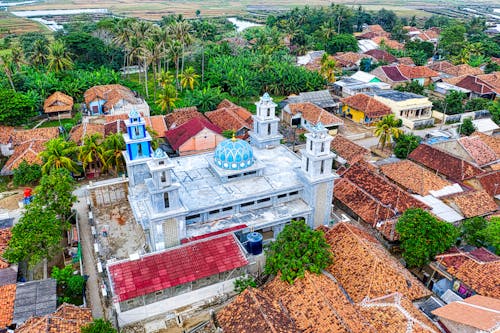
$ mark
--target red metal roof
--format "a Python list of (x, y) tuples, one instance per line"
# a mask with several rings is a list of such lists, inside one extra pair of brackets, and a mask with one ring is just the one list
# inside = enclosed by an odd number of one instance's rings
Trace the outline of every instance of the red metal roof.
[(226, 234), (230, 232), (235, 231), (246, 228), (248, 226), (245, 224), (241, 224), (243, 225), (240, 225), (224, 229), (212, 232), (202, 235), (189, 238), (186, 238), (181, 240), (181, 244), (184, 244), (195, 241), (208, 238), (219, 235)]
[(168, 142), (169, 142), (173, 149), (177, 150), (186, 142), (201, 131), (206, 128), (210, 129), (214, 132), (219, 134), (222, 132), (221, 129), (204, 118), (197, 117), (190, 120), (184, 124), (173, 129), (169, 130), (165, 132), (165, 136)]
[(194, 281), (203, 278), (244, 266), (248, 264), (233, 235), (231, 234), (204, 241), (189, 243), (177, 248), (146, 256), (138, 260), (128, 261), (110, 265), (108, 269), (112, 281), (114, 292), (120, 302), (140, 296)]
[(381, 68), (388, 78), (395, 82), (399, 82), (408, 81), (408, 78), (404, 76), (403, 75), (400, 71), (397, 66), (381, 66)]

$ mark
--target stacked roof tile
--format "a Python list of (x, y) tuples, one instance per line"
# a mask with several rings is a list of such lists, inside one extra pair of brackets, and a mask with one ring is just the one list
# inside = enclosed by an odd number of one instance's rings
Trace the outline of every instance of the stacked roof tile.
[(500, 267), (500, 257), (495, 255), (487, 250), (482, 248), (467, 252), (452, 247), (448, 252), (436, 256), (436, 261), (446, 268), (447, 272), (461, 281), (471, 288), (480, 295), (497, 298), (500, 298)]
[(6, 327), (12, 324), (13, 317), (14, 311), (14, 306), (16, 291), (16, 284), (9, 284), (7, 285), (0, 286), (0, 298), (1, 302), (0, 311), (0, 331)]
[(351, 165), (352, 165), (359, 161), (363, 159), (370, 154), (369, 150), (357, 144), (341, 135), (337, 134), (333, 139), (331, 143), (331, 149), (337, 153), (341, 157), (347, 161)]
[(493, 198), (485, 191), (470, 191), (465, 193), (453, 196), (447, 199), (456, 205), (464, 216), (467, 218), (486, 215), (496, 211), (498, 207)]
[(143, 102), (128, 88), (124, 86), (117, 84), (112, 84), (106, 85), (95, 86), (88, 89), (84, 94), (84, 98), (86, 105), (96, 100), (106, 100), (104, 107), (109, 110), (113, 108), (120, 100), (125, 100), (132, 104), (139, 104)]
[(222, 130), (226, 130), (239, 131), (243, 129), (252, 129), (253, 121), (252, 115), (249, 111), (244, 108), (237, 105), (227, 100), (223, 100), (219, 105), (217, 109), (213, 111), (207, 112), (206, 111), (205, 115), (210, 121)]
[(495, 197), (495, 196), (500, 194), (500, 170), (494, 170), (494, 171), (482, 174), (476, 177), (476, 179), (480, 182), (482, 189), (486, 191), (490, 196)]
[(410, 79), (427, 78), (436, 77), (440, 74), (426, 66), (410, 66), (402, 64), (401, 64), (399, 65), (398, 66), (399, 70), (402, 74), (404, 76)]
[(287, 105), (292, 115), (300, 113), (302, 118), (306, 120), (310, 125), (317, 125), (320, 121), (324, 126), (337, 125), (342, 125), (344, 121), (325, 110), (312, 103), (308, 102), (304, 102), (302, 103), (291, 103)]
[(12, 236), (11, 232), (11, 228), (3, 228), (1, 229), (0, 230), (0, 269), (3, 269), (9, 267), (9, 263), (6, 260), (2, 259), (2, 255), (8, 246), (8, 242), (9, 242)]
[(498, 160), (500, 156), (497, 155), (495, 151), (490, 148), (482, 139), (480, 136), (472, 136), (470, 137), (463, 137), (458, 140), (459, 143), (473, 159), (477, 165), (482, 166), (489, 164)]
[(165, 118), (168, 130), (172, 129), (178, 126), (180, 126), (194, 118), (198, 117), (200, 118), (204, 118), (203, 114), (199, 112), (196, 107), (187, 107), (189, 108), (175, 109), (173, 112), (166, 115)]
[(63, 112), (72, 111), (73, 105), (73, 98), (61, 92), (57, 91), (48, 97), (44, 102), (44, 113)]
[(478, 75), (483, 74), (483, 72), (480, 68), (469, 66), (471, 65), (465, 64), (460, 64), (462, 65), (451, 66), (441, 69), (443, 70), (440, 71), (453, 76), (474, 75)]
[(462, 181), (478, 175), (482, 173), (482, 170), (468, 162), (450, 154), (426, 144), (420, 144), (409, 156), (410, 159), (426, 167), (444, 175), (450, 179), (456, 181)]
[(105, 135), (105, 126), (106, 125), (102, 124), (82, 123), (72, 128), (69, 135), (69, 138), (78, 145), (82, 144), (85, 137), (87, 136), (91, 136), (94, 134), (100, 134), (103, 139)]
[(0, 145), (4, 145), (9, 143), (11, 142), (14, 131), (14, 127), (0, 125)]
[(397, 61), (396, 57), (395, 57), (388, 52), (384, 50), (377, 49), (373, 49), (366, 52), (364, 54), (370, 55), (372, 57), (380, 61), (382, 61), (388, 63), (392, 63)]
[(357, 94), (340, 100), (345, 105), (362, 112), (368, 117), (372, 118), (376, 118), (391, 114), (392, 113), (391, 108), (372, 97), (364, 94)]

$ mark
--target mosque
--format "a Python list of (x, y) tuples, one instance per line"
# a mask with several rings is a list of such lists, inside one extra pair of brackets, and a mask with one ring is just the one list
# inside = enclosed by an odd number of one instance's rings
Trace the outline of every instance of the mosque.
[(333, 158), (330, 148), (332, 138), (321, 124), (311, 129), (307, 136), (306, 148), (301, 152), (301, 158), (279, 143), (282, 138), (278, 131), (279, 118), (275, 115), (276, 105), (267, 93), (256, 103), (257, 111), (254, 120), (254, 131), (250, 132), (250, 144), (244, 140), (233, 138), (221, 142), (212, 153), (170, 158), (160, 149), (153, 152), (151, 148), (151, 138), (145, 128), (145, 123), (137, 112), (132, 111), (126, 123), (127, 131), (124, 135), (127, 149), (124, 153), (129, 181), (129, 200), (136, 220), (144, 229), (150, 249), (154, 252), (178, 245), (189, 239), (239, 226), (243, 232), (257, 231), (271, 238), (276, 236), (288, 222), (294, 219), (303, 219), (312, 227), (329, 223), (330, 217), (334, 177), (331, 171)]

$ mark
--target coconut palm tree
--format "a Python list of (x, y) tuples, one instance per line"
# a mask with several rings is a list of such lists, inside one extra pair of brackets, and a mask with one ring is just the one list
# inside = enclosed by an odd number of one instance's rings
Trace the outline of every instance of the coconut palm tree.
[(12, 75), (13, 74), (11, 69), (12, 65), (12, 56), (9, 56), (4, 54), (0, 56), (0, 65), (1, 65), (8, 80), (13, 90), (16, 91), (15, 87), (13, 82)]
[(334, 22), (333, 19), (329, 19), (331, 20), (326, 21), (321, 25), (320, 30), (321, 37), (326, 41), (330, 40), (336, 33), (336, 27)]
[(177, 89), (179, 86), (179, 61), (181, 57), (182, 53), (182, 44), (177, 40), (170, 40), (167, 46), (168, 50), (168, 53), (171, 57), (175, 65), (176, 71), (176, 76), (175, 74), (176, 81), (176, 85)]
[(382, 152), (387, 144), (391, 143), (392, 139), (396, 139), (402, 134), (402, 130), (397, 127), (398, 122), (393, 114), (391, 114), (384, 117), (376, 123), (375, 136), (379, 137), (379, 142), (378, 146), (381, 145)]
[(188, 67), (184, 72), (180, 74), (180, 79), (181, 87), (186, 88), (188, 85), (191, 90), (193, 90), (195, 85), (198, 83), (197, 80), (200, 76), (196, 73), (193, 67)]
[(53, 169), (65, 168), (71, 172), (78, 173), (80, 168), (75, 160), (75, 158), (78, 148), (75, 143), (71, 141), (67, 141), (60, 137), (48, 141), (45, 145), (46, 149), (39, 154), (41, 158), (43, 163), (42, 168), (42, 174), (48, 174), (52, 168)]
[(320, 74), (322, 74), (329, 83), (335, 82), (336, 79), (335, 74), (337, 70), (335, 58), (331, 57), (326, 53), (324, 53), (321, 60)]
[(83, 143), (79, 150), (78, 157), (79, 160), (82, 164), (84, 172), (86, 173), (86, 170), (89, 163), (96, 162), (101, 170), (106, 168), (106, 160), (104, 156), (105, 149), (102, 144), (102, 135), (98, 133), (93, 133), (95, 134), (84, 136)]
[(191, 34), (192, 26), (188, 21), (183, 20), (176, 22), (172, 25), (170, 30), (172, 35), (181, 43), (181, 72), (185, 71), (184, 70), (185, 48), (191, 43), (193, 39)]
[(125, 142), (122, 135), (119, 132), (114, 134), (108, 135), (101, 145), (104, 147), (103, 157), (104, 155), (105, 167), (108, 169), (113, 167), (116, 175), (118, 175), (120, 171), (124, 170), (124, 161), (122, 152), (126, 149)]
[(162, 91), (159, 95), (158, 99), (156, 100), (156, 104), (160, 107), (162, 111), (166, 111), (168, 113), (170, 112), (172, 107), (175, 107), (175, 102), (179, 99), (177, 96), (177, 92), (176, 88), (172, 85), (166, 85)]
[(62, 41), (56, 40), (49, 46), (49, 53), (47, 57), (48, 63), (48, 69), (52, 71), (57, 72), (73, 68), (73, 63), (70, 55)]
[(37, 67), (41, 66), (45, 64), (47, 59), (48, 51), (47, 45), (42, 41), (42, 40), (38, 39), (34, 42), (32, 50), (29, 54), (29, 59), (31, 64)]
[(159, 85), (163, 88), (164, 88), (168, 85), (169, 85), (173, 84), (174, 80), (175, 79), (173, 74), (168, 71), (162, 71), (158, 76), (157, 81)]

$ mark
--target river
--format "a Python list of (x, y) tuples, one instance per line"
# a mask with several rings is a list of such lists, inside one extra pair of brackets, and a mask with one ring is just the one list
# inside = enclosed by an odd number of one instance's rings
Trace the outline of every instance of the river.
[(246, 29), (251, 27), (262, 26), (264, 26), (262, 24), (258, 24), (253, 22), (242, 20), (239, 19), (235, 17), (229, 17), (231, 18), (227, 18), (227, 20), (234, 24), (236, 27), (237, 32), (241, 32)]

